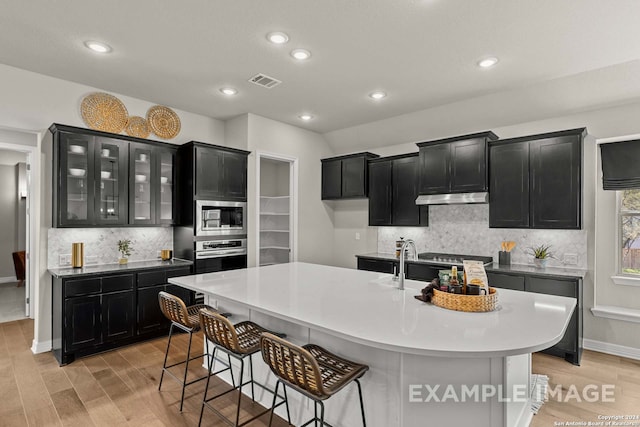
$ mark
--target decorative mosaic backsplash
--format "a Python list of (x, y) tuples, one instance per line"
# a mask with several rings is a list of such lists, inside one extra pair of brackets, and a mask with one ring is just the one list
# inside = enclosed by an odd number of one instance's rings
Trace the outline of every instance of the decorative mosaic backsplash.
[(173, 249), (173, 233), (172, 228), (164, 227), (152, 228), (116, 228), (70, 229), (52, 228), (48, 230), (48, 268), (59, 268), (59, 255), (71, 254), (72, 242), (84, 242), (85, 264), (91, 263), (91, 257), (95, 257), (95, 263), (100, 264), (117, 263), (120, 256), (117, 245), (118, 240), (127, 239), (132, 240), (132, 246), (134, 250), (129, 258), (132, 261), (153, 260), (159, 257), (158, 252), (162, 249)]
[[(511, 263), (516, 264), (532, 264), (532, 255), (527, 254), (528, 248), (542, 244), (550, 245), (556, 259), (548, 260), (548, 266), (561, 266), (581, 268), (587, 268), (587, 232), (583, 230), (544, 230), (522, 229), (489, 229), (489, 204), (479, 204), (475, 205), (442, 205), (429, 207), (429, 227), (378, 227), (378, 252), (387, 253), (395, 252), (395, 241), (401, 237), (414, 239), (418, 252), (435, 252), (492, 256), (497, 263), (501, 241), (515, 241), (517, 245), (511, 255)], [(563, 262), (565, 254), (577, 254), (577, 265), (568, 265)]]

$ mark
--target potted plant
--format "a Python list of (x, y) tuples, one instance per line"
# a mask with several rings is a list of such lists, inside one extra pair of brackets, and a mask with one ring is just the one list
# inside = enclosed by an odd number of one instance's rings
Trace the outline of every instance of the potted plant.
[(123, 240), (119, 240), (118, 243), (118, 251), (120, 252), (121, 256), (119, 260), (119, 264), (127, 264), (128, 260), (128, 257), (132, 254), (130, 253), (134, 250), (131, 246), (132, 242), (130, 239), (125, 239)]
[(544, 245), (528, 248), (532, 251), (530, 252), (534, 257), (534, 263), (535, 267), (540, 268), (545, 268), (549, 258), (555, 258), (553, 254), (550, 250), (551, 246), (542, 244)]

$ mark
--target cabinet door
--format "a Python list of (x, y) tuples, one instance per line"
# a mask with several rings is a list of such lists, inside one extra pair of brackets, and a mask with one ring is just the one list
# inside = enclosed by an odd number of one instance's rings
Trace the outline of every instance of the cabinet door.
[(135, 318), (134, 301), (134, 291), (126, 291), (102, 295), (102, 313), (103, 341), (110, 342), (132, 337), (134, 333)]
[[(564, 280), (527, 276), (525, 283), (525, 291), (530, 292), (570, 297), (578, 299), (578, 284), (576, 280)], [(580, 301), (578, 301), (564, 336), (553, 348), (569, 352), (576, 352), (578, 348), (579, 333), (578, 326), (578, 320), (580, 315), (581, 305)]]
[(431, 282), (434, 278), (438, 278), (439, 274), (440, 267), (436, 267), (428, 265), (416, 263), (405, 263), (405, 276), (407, 279), (425, 281)]
[(532, 191), (531, 200), (532, 228), (555, 229), (581, 229), (581, 165), (582, 161), (581, 138), (577, 136), (566, 136), (530, 141)]
[(530, 224), (529, 207), (529, 143), (526, 141), (517, 143), (510, 143), (492, 146), (489, 149), (490, 161), (489, 226), (495, 228), (528, 228)]
[(322, 199), (336, 199), (341, 197), (342, 193), (342, 165), (341, 160), (322, 161)]
[(487, 152), (487, 144), (484, 138), (458, 141), (451, 143), (451, 186), (450, 191), (455, 193), (478, 192), (482, 192), (487, 191), (487, 172), (486, 168)]
[(129, 192), (130, 196), (130, 216), (129, 220), (131, 224), (140, 225), (151, 225), (155, 223), (156, 207), (156, 190), (159, 185), (159, 180), (157, 170), (157, 157), (151, 145), (131, 143), (130, 148), (130, 175), (131, 179)]
[(247, 197), (247, 158), (244, 154), (224, 152), (223, 155), (223, 166), (224, 198), (246, 201)]
[(499, 288), (516, 290), (521, 291), (525, 291), (525, 281), (524, 276), (520, 276), (504, 274), (501, 273), (487, 272), (487, 276), (489, 284), (489, 286)]
[(415, 201), (418, 195), (418, 157), (413, 157), (393, 160), (392, 177), (392, 224), (399, 226), (416, 226), (421, 225), (421, 217), (420, 206), (416, 205)]
[(420, 194), (437, 194), (448, 193), (450, 190), (450, 145), (446, 143), (425, 146), (420, 148), (419, 153), (420, 171), (419, 169), (420, 179)]
[(392, 196), (391, 191), (392, 165), (391, 161), (386, 161), (382, 162), (374, 162), (369, 164), (369, 185), (370, 189), (369, 200), (369, 226), (391, 225), (391, 215)]
[(363, 156), (359, 157), (346, 158), (342, 160), (342, 198), (367, 197), (367, 163), (365, 157)]
[(197, 146), (195, 148), (196, 153), (195, 194), (197, 198), (202, 199), (216, 200), (221, 199), (224, 195), (223, 175), (221, 171), (223, 170), (223, 152), (219, 150)]
[(155, 218), (155, 223), (162, 225), (175, 225), (174, 185), (175, 175), (175, 162), (176, 154), (175, 150), (161, 149), (157, 149), (157, 160), (159, 179), (159, 185), (157, 185), (155, 193), (156, 197)]
[(187, 306), (193, 305), (195, 298), (195, 292), (185, 288), (178, 286), (179, 285), (168, 284), (165, 291), (181, 299), (185, 304)]
[(65, 345), (64, 351), (66, 352), (91, 347), (102, 343), (102, 326), (101, 295), (65, 299), (65, 318), (64, 323)]
[(137, 334), (141, 335), (157, 331), (167, 327), (168, 321), (162, 313), (159, 305), (158, 296), (159, 292), (165, 290), (165, 284), (137, 290)]
[(128, 221), (128, 144), (122, 141), (103, 137), (97, 137), (95, 147), (95, 202), (95, 223), (99, 225), (126, 225)]
[(55, 221), (57, 226), (64, 227), (83, 226), (92, 225), (94, 220), (94, 170), (95, 166), (94, 155), (95, 137), (86, 135), (63, 132), (58, 132), (59, 141), (58, 152), (57, 182), (54, 189), (54, 199), (56, 203)]

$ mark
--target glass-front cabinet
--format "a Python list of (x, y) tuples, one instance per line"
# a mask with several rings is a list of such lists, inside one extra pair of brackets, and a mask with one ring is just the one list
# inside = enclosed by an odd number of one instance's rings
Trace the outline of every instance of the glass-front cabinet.
[(173, 185), (175, 172), (174, 167), (176, 150), (167, 144), (149, 142), (136, 138), (114, 135), (60, 125), (53, 125), (50, 129), (53, 136), (55, 149), (54, 164), (56, 180), (53, 184), (54, 214), (53, 222), (55, 227), (74, 227), (143, 225), (174, 225)]
[(96, 174), (94, 183), (96, 198), (95, 217), (95, 224), (127, 225), (127, 168), (128, 156), (126, 143), (114, 139), (97, 137), (95, 145), (95, 154)]

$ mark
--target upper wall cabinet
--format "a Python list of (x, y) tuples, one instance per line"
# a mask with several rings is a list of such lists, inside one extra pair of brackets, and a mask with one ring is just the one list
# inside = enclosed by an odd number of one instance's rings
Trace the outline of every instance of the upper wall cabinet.
[(414, 154), (375, 159), (369, 162), (369, 226), (428, 226), (428, 206), (419, 206), (414, 203), (418, 195), (418, 153)]
[(366, 198), (368, 195), (368, 168), (367, 163), (369, 159), (373, 159), (380, 156), (367, 152), (363, 152), (344, 156), (322, 159), (322, 200), (358, 198)]
[(497, 141), (489, 143), (490, 173), (490, 211), (489, 226), (495, 228), (578, 229), (582, 228), (582, 144), (587, 129), (576, 129)]
[[(53, 143), (53, 224), (57, 227), (90, 227), (144, 225), (169, 225), (173, 223), (173, 159), (176, 151), (171, 145), (118, 135), (55, 124), (50, 127)], [(164, 157), (164, 166), (160, 165), (160, 157)]]
[(419, 194), (433, 194), (464, 193), (487, 191), (488, 186), (487, 171), (487, 142), (499, 138), (492, 132), (488, 131), (480, 133), (419, 143), (419, 171), (420, 179)]
[(232, 148), (192, 141), (179, 147), (178, 152), (178, 162), (180, 186), (184, 203), (193, 204), (193, 199), (206, 200), (224, 200), (247, 201), (247, 158), (250, 152)]

